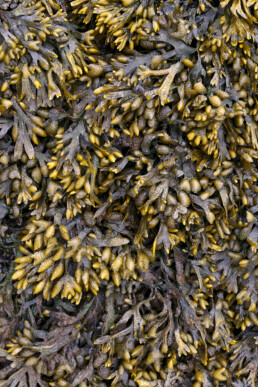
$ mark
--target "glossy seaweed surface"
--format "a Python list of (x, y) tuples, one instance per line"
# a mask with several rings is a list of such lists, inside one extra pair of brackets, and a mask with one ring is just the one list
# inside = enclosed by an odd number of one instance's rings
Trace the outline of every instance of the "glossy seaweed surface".
[(0, 386), (7, 387), (227, 387), (256, 387), (258, 360), (257, 276), (258, 271), (258, 1), (253, 0), (0, 0)]

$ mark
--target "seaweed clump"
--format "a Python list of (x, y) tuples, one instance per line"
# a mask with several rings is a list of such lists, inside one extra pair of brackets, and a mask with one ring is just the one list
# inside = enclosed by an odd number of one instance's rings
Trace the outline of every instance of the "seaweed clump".
[(10, 387), (37, 386), (106, 387), (205, 386), (255, 386), (257, 374), (257, 329), (258, 163), (258, 4), (256, 0), (159, 1), (111, 0), (13, 0), (0, 3), (0, 251), (0, 386)]

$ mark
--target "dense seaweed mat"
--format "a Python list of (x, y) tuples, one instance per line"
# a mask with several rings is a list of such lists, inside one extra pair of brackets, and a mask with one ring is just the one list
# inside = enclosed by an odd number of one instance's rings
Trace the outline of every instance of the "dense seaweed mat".
[(257, 268), (258, 224), (258, 0), (178, 0), (170, 1), (148, 0), (0, 0), (0, 329), (0, 386), (13, 387), (63, 386), (80, 387), (170, 387), (255, 386), (258, 366)]

